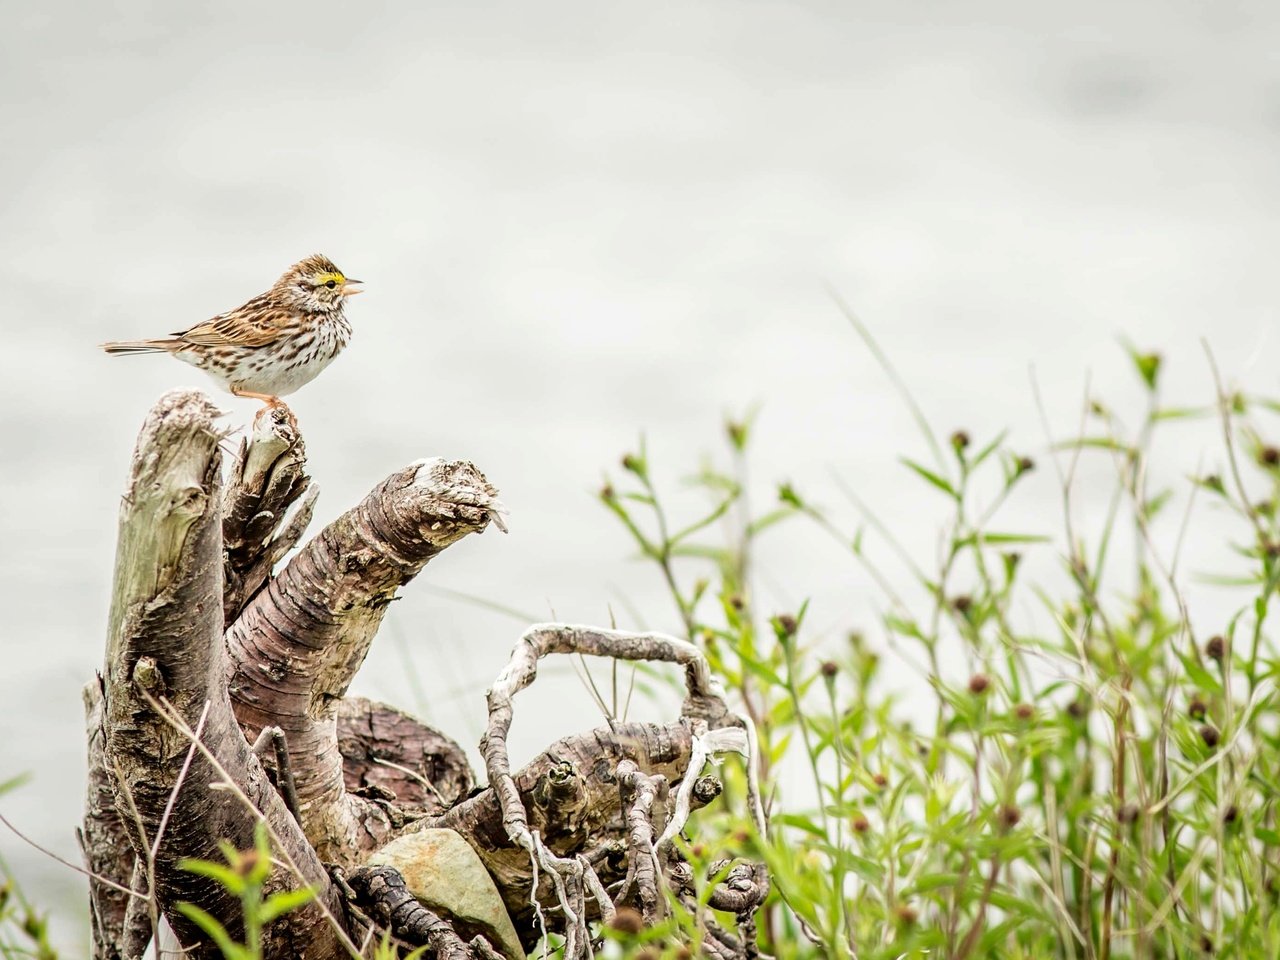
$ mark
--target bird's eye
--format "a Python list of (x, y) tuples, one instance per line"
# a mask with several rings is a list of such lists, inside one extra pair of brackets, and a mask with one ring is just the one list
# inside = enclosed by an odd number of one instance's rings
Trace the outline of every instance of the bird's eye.
[(330, 280), (325, 283), (326, 288), (333, 289), (337, 286), (336, 281)]

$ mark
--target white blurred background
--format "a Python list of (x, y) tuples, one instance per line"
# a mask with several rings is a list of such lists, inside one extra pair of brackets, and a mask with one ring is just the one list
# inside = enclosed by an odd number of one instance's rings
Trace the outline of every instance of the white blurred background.
[[(323, 251), (370, 290), (350, 306), (355, 341), (334, 366), (295, 398), (327, 522), (393, 469), (424, 455), (472, 458), (499, 487), (511, 512), (509, 537), (491, 531), (452, 548), (406, 590), (355, 689), (417, 710), (473, 748), (483, 716), (483, 693), (521, 629), (519, 620), (437, 593), (446, 587), (548, 618), (676, 629), (677, 621), (654, 573), (631, 560), (627, 540), (593, 495), (643, 431), (657, 475), (671, 488), (719, 443), (721, 417), (760, 403), (754, 470), (763, 504), (774, 481), (788, 477), (854, 527), (832, 478), (840, 474), (927, 560), (944, 506), (894, 461), (923, 449), (905, 408), (823, 290), (828, 281), (861, 312), (942, 433), (961, 426), (981, 438), (1007, 426), (1016, 447), (1047, 458), (1028, 377), (1033, 364), (1056, 432), (1072, 431), (1087, 380), (1118, 405), (1137, 396), (1117, 337), (1165, 352), (1168, 393), (1181, 404), (1213, 401), (1202, 336), (1230, 376), (1258, 392), (1276, 388), (1275, 267), (1280, 228), (1280, 8), (1273, 3), (1084, 0), (1070, 5), (985, 2), (332, 3), (0, 2), (0, 290), (0, 780), (26, 770), (31, 782), (0, 800), (0, 813), (73, 861), (84, 765), (80, 689), (101, 660), (117, 505), (135, 432), (152, 400), (171, 386), (207, 383), (168, 358), (106, 358), (100, 340), (165, 334), (242, 303), (303, 255)], [(761, 563), (762, 610), (792, 609), (810, 596), (812, 640), (874, 625), (879, 602), (870, 584), (831, 542), (800, 527), (779, 532)], [(519, 705), (516, 759), (599, 719), (579, 681), (560, 665)], [(81, 954), (86, 931), (81, 879), (0, 830), (0, 852), (40, 902), (56, 908), (58, 939)], [(1058, 530), (1057, 493), (1047, 468), (1011, 504), (1009, 527)], [(1211, 425), (1176, 428), (1173, 477), (1221, 457)], [(1085, 478), (1079, 507), (1087, 516), (1109, 493), (1106, 469)], [(231, 424), (248, 422), (256, 405), (221, 396)]]

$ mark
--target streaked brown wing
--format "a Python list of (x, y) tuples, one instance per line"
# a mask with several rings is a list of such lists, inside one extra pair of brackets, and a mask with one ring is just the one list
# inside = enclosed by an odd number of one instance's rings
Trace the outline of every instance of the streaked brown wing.
[(211, 318), (184, 331), (172, 335), (188, 343), (205, 346), (231, 345), (254, 348), (272, 344), (288, 331), (288, 312), (277, 307), (273, 308), (265, 302), (265, 296), (253, 299), (237, 310)]

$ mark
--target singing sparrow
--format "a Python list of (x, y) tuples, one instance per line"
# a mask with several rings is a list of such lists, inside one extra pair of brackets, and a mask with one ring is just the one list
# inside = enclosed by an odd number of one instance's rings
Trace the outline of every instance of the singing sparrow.
[(348, 343), (352, 330), (344, 312), (346, 298), (361, 291), (358, 281), (346, 277), (328, 258), (315, 254), (290, 267), (270, 289), (241, 306), (165, 338), (104, 343), (102, 347), (108, 354), (168, 353), (203, 370), (236, 396), (262, 400), (270, 407), (281, 406), (280, 397), (292, 393), (315, 378)]

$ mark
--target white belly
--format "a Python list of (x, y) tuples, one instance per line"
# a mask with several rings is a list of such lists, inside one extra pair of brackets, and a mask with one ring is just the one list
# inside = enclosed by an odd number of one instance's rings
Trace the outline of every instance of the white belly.
[(340, 317), (335, 321), (324, 322), (293, 337), (247, 351), (230, 363), (205, 353), (197, 354), (193, 351), (179, 351), (177, 356), (203, 370), (225, 387), (247, 392), (279, 397), (291, 394), (317, 377), (336, 357), (348, 341), (351, 329), (344, 318)]

